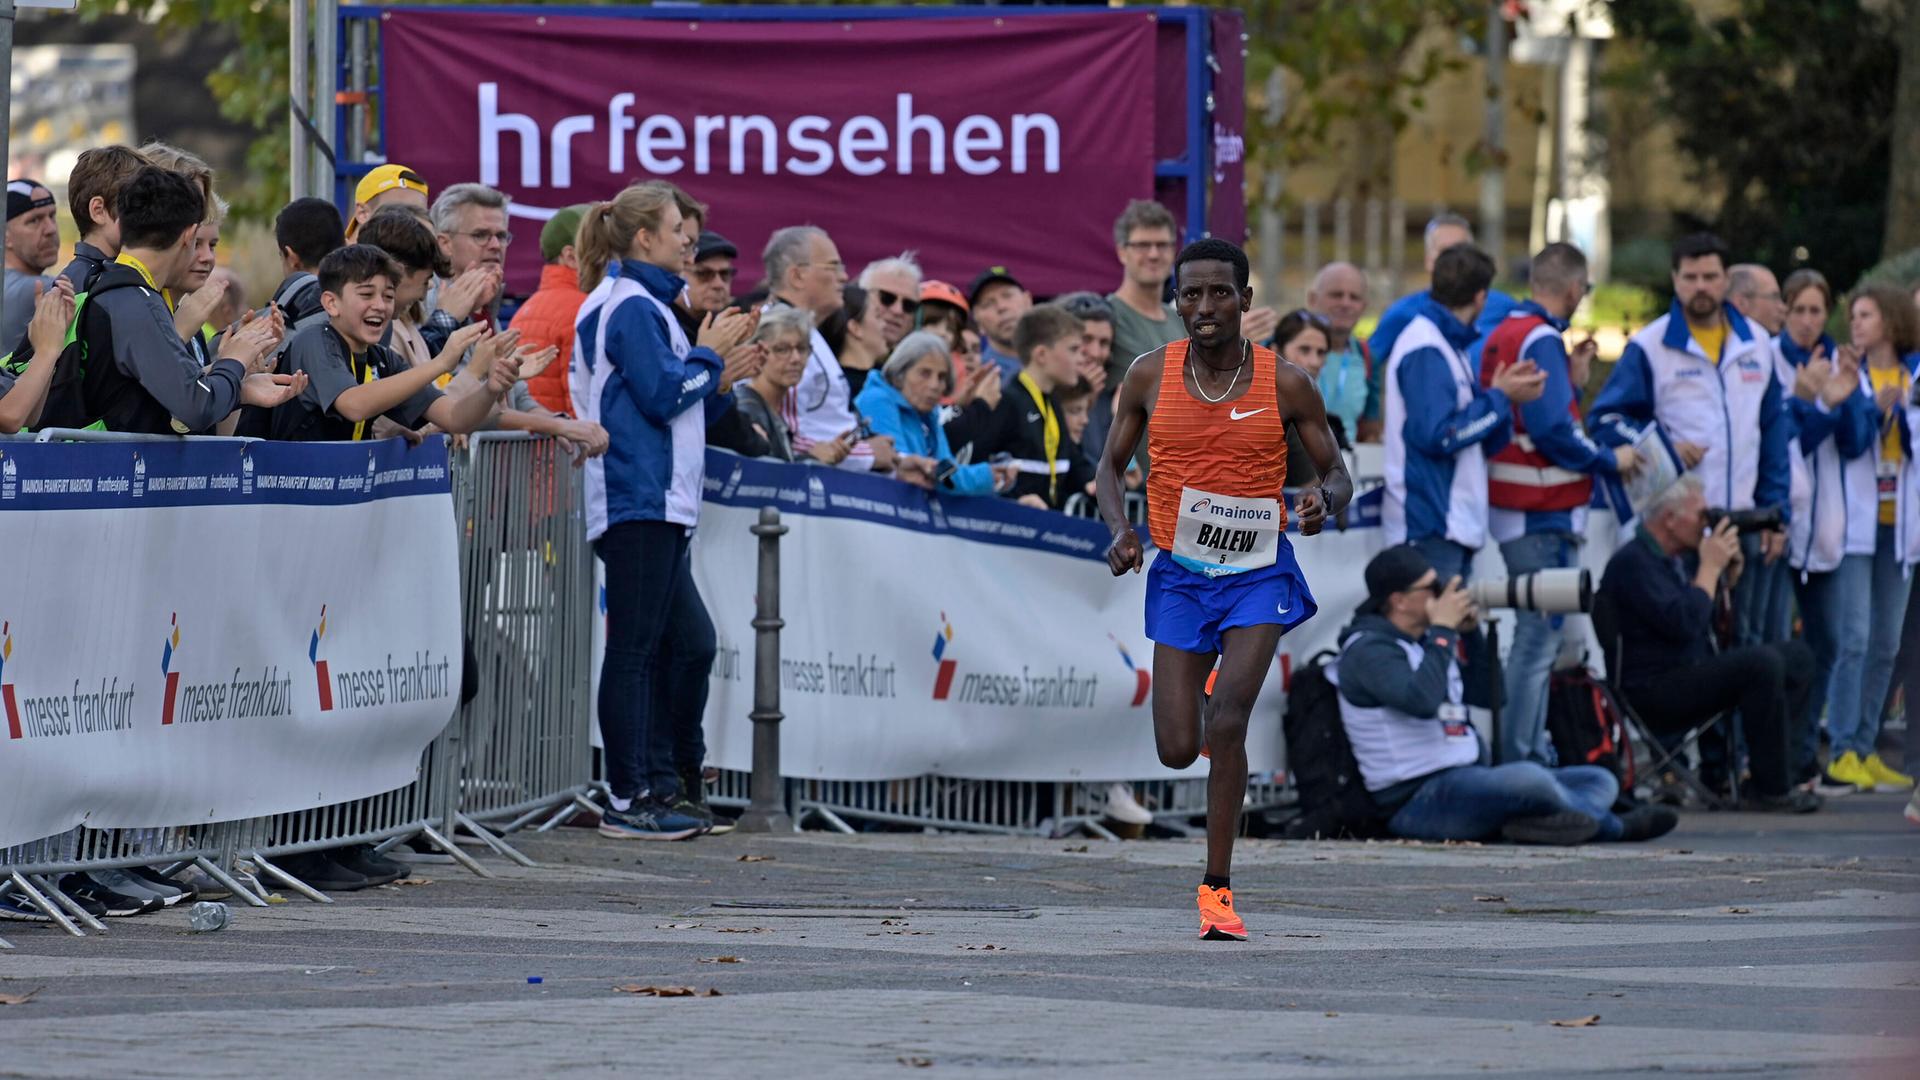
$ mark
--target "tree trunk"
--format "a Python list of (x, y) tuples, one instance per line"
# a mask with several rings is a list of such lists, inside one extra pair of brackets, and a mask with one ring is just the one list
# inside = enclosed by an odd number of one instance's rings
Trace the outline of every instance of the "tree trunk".
[(1886, 258), (1920, 246), (1920, 0), (1906, 0), (1897, 32), (1901, 54), (1893, 125), (1891, 131), (1891, 163), (1885, 233), (1882, 257)]

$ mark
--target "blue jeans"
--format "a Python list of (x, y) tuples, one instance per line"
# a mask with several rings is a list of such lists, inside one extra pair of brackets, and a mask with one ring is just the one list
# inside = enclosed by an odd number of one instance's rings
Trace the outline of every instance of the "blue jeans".
[(1745, 568), (1734, 590), (1735, 627), (1736, 645), (1764, 644), (1787, 640), (1791, 637), (1793, 579), (1798, 575), (1788, 565), (1784, 556), (1767, 565), (1761, 556), (1759, 534), (1749, 534), (1741, 538)]
[[(1875, 555), (1847, 555), (1829, 575), (1811, 575), (1802, 595), (1810, 642), (1817, 658), (1816, 681), (1807, 712), (1808, 727), (1817, 722), (1820, 703), (1824, 697), (1831, 753), (1836, 757), (1850, 751), (1863, 756), (1872, 753), (1899, 646), (1910, 583), (1902, 572), (1894, 546), (1894, 528), (1878, 527)], [(1809, 729), (1799, 750), (1810, 761), (1815, 735)]]
[(1580, 765), (1552, 769), (1527, 761), (1496, 766), (1472, 765), (1446, 769), (1430, 777), (1388, 822), (1392, 834), (1408, 839), (1477, 841), (1496, 836), (1504, 824), (1513, 819), (1574, 811), (1589, 814), (1601, 823), (1598, 840), (1617, 840), (1623, 827), (1611, 810), (1619, 785), (1612, 773), (1601, 766)]
[(606, 650), (598, 698), (608, 780), (613, 796), (628, 799), (649, 795), (670, 803), (682, 793), (681, 770), (699, 768), (704, 752), (701, 727), (716, 644), (712, 623), (691, 576), (688, 530), (672, 523), (647, 521), (614, 524), (594, 545), (604, 565), (607, 591)]
[[(1504, 671), (1505, 696), (1494, 753), (1498, 764), (1530, 760), (1551, 767), (1557, 760), (1547, 728), (1548, 690), (1553, 664), (1560, 650), (1564, 617), (1520, 610), (1516, 614), (1512, 640)], [(1523, 536), (1500, 545), (1509, 578), (1545, 569), (1578, 567), (1578, 538), (1566, 533), (1542, 533)]]
[(1856, 720), (1850, 727), (1843, 727), (1832, 736), (1838, 752), (1853, 751), (1864, 757), (1873, 753), (1900, 646), (1911, 581), (1903, 572), (1895, 548), (1896, 530), (1891, 524), (1877, 527), (1875, 555), (1871, 559), (1868, 574), (1870, 597), (1867, 614), (1868, 631), (1859, 681)]
[(1436, 571), (1439, 580), (1443, 585), (1453, 577), (1457, 576), (1464, 582), (1469, 579), (1475, 551), (1443, 537), (1424, 537), (1408, 542), (1423, 554)]
[[(1793, 753), (1793, 766), (1797, 775), (1807, 772), (1817, 760), (1818, 736), (1823, 712), (1829, 713), (1829, 725), (1837, 734), (1842, 707), (1850, 716), (1857, 716), (1859, 669), (1864, 666), (1864, 653), (1870, 628), (1870, 557), (1847, 555), (1833, 571), (1809, 574), (1797, 585), (1806, 641), (1814, 656), (1813, 676)], [(1842, 687), (1835, 679), (1845, 657), (1852, 687)], [(1843, 753), (1836, 735), (1833, 741), (1833, 756)]]

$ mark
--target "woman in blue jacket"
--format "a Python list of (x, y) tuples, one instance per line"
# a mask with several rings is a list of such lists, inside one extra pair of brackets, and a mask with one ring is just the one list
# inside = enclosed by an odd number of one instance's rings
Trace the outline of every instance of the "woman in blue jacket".
[(873, 434), (891, 436), (897, 453), (933, 459), (936, 479), (945, 474), (938, 487), (961, 494), (990, 495), (1013, 481), (1014, 466), (976, 463), (954, 467), (953, 455), (939, 416), (941, 400), (953, 390), (953, 365), (946, 341), (937, 333), (918, 330), (904, 338), (888, 358), (877, 379), (869, 378), (854, 404), (858, 412), (870, 424)]
[(578, 415), (607, 429), (610, 449), (586, 464), (587, 535), (605, 567), (606, 647), (598, 700), (612, 805), (602, 815), (602, 835), (653, 840), (683, 840), (713, 827), (712, 817), (698, 801), (700, 729), (715, 646), (714, 628), (691, 575), (690, 542), (702, 498), (706, 423), (732, 407), (731, 380), (751, 374), (752, 362), (729, 365), (758, 317), (734, 311), (708, 318), (690, 343), (670, 306), (686, 287), (680, 272), (687, 245), (674, 185), (655, 181), (634, 185), (585, 212), (576, 239), (582, 287), (591, 290), (576, 319), (569, 385)]

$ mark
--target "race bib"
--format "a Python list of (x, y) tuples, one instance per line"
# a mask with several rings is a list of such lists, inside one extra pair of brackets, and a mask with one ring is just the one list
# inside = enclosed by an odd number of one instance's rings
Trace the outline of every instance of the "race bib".
[(1281, 510), (1279, 499), (1243, 498), (1224, 496), (1186, 487), (1182, 492), (1172, 556), (1182, 566), (1211, 577), (1267, 568), (1276, 562), (1280, 534)]
[(1889, 461), (1881, 461), (1878, 466), (1876, 478), (1879, 500), (1883, 503), (1891, 503), (1897, 499), (1897, 473), (1901, 463)]

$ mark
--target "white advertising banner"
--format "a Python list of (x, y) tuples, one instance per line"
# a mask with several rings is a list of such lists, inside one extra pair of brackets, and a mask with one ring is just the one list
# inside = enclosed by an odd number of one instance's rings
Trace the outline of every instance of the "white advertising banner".
[[(693, 548), (693, 574), (714, 622), (719, 642), (705, 727), (710, 762), (730, 770), (750, 768), (757, 540), (749, 531), (763, 506), (778, 506), (790, 531), (781, 542), (781, 649), (782, 767), (789, 777), (865, 780), (932, 774), (979, 779), (1106, 780), (1205, 774), (1205, 760), (1182, 772), (1162, 766), (1155, 751), (1151, 716), (1152, 644), (1143, 634), (1145, 574), (1112, 578), (1105, 564), (1106, 530), (1100, 522), (1033, 510), (997, 498), (935, 497), (885, 478), (710, 453), (703, 516)], [(1376, 497), (1355, 508), (1353, 529), (1292, 541), (1321, 613), (1285, 637), (1253, 716), (1248, 745), (1250, 772), (1278, 771), (1283, 763), (1279, 718), (1291, 667), (1331, 644), (1364, 594), (1360, 570), (1380, 543)]]
[(194, 824), (299, 810), (390, 791), (415, 779), (422, 751), (454, 714), (462, 679), (458, 559), (444, 443), (285, 444), (171, 441), (0, 445), (0, 673), (0, 845), (34, 840), (80, 825), (129, 828)]

